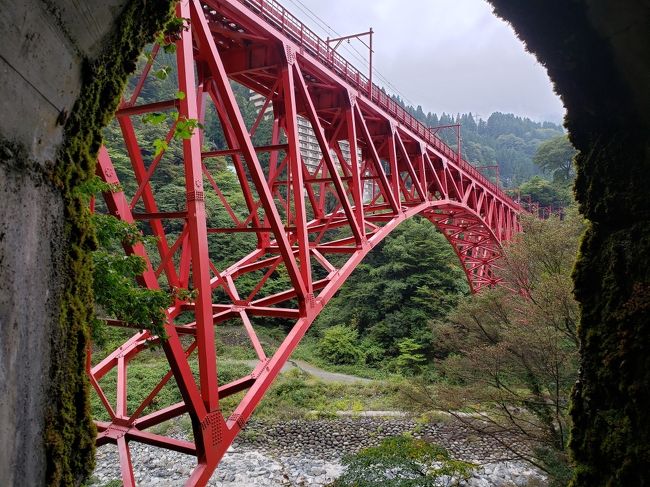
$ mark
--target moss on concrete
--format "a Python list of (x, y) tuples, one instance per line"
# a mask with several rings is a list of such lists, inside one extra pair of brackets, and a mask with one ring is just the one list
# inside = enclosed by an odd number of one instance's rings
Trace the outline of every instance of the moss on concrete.
[[(642, 76), (631, 77), (630, 72), (643, 72), (643, 61), (628, 54), (639, 51), (638, 46), (650, 46), (650, 32), (647, 28), (650, 6), (632, 0), (610, 3), (593, 0), (490, 0), (497, 14), (511, 22), (518, 34), (546, 68), (567, 108), (566, 126), (575, 147), (581, 151), (576, 160), (578, 174), (575, 190), (582, 212), (591, 222), (582, 244), (574, 275), (576, 296), (581, 305), (581, 373), (573, 394), (571, 415), (574, 422), (570, 444), (576, 465), (572, 486), (648, 486), (650, 467), (650, 326), (650, 204), (648, 195), (650, 186), (650, 108), (637, 94), (647, 92), (647, 80)], [(612, 32), (611, 25), (622, 25), (626, 28)]]
[(96, 156), (102, 140), (101, 131), (113, 116), (129, 74), (134, 71), (137, 58), (143, 48), (170, 18), (174, 2), (170, 0), (130, 0), (115, 23), (115, 27), (98, 59), (91, 61), (87, 60), (84, 65), (82, 90), (65, 124), (65, 140), (58, 153), (56, 164), (52, 171), (51, 180), (62, 192), (65, 205), (65, 238), (67, 249), (64, 266), (66, 273), (58, 327), (52, 335), (52, 355), (50, 373), (50, 406), (47, 413), (45, 439), (48, 462), (47, 467), (47, 485), (79, 485), (92, 471), (94, 464), (94, 447), (95, 429), (90, 416), (89, 387), (84, 368), (90, 321), (93, 313), (92, 274), (90, 252), (95, 246), (95, 239), (87, 208), (75, 193), (75, 188), (94, 175)]

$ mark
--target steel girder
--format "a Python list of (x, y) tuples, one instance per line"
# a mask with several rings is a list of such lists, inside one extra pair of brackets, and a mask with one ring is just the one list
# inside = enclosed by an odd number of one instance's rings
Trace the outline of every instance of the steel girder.
[[(138, 104), (139, 95), (151, 70), (151, 60), (145, 67), (130, 98), (123, 101), (116, 115), (130, 161), (135, 188), (128, 196), (123, 190), (103, 194), (109, 212), (127, 222), (143, 222), (158, 241), (154, 249), (138, 244), (126, 247), (126, 252), (144, 257), (148, 267), (139, 281), (148, 288), (194, 289), (196, 297), (177, 300), (167, 311), (167, 339), (161, 342), (170, 368), (137, 407), (129, 407), (128, 366), (145, 348), (161, 341), (146, 330), (140, 331), (95, 366), (88, 358), (89, 378), (107, 411), (108, 421), (97, 421), (97, 445), (117, 444), (124, 486), (135, 485), (129, 443), (135, 441), (196, 456), (198, 463), (186, 485), (205, 485), (230, 444), (246, 422), (317, 315), (366, 255), (403, 220), (423, 214), (445, 235), (459, 257), (473, 292), (499, 282), (493, 272), (503, 244), (518, 232), (520, 207), (384, 94), (277, 3), (260, 0), (191, 0), (178, 3), (177, 16), (189, 20), (176, 43), (178, 90), (185, 94), (184, 99), (164, 100), (148, 105)], [(209, 105), (218, 116), (228, 150), (203, 151), (204, 129), (197, 129), (183, 143), (185, 194), (177, 212), (159, 211), (152, 175), (165, 164), (165, 153), (145, 157), (130, 117), (175, 108), (181, 120), (204, 120)], [(214, 329), (225, 322), (236, 322), (245, 329), (259, 361), (249, 374), (227, 383), (219, 382)], [(209, 250), (210, 236), (254, 233), (257, 244), (245, 258), (218, 269)], [(229, 157), (248, 213), (237, 215), (210, 168), (215, 157)], [(255, 317), (279, 317), (294, 324), (274, 354), (267, 355), (255, 332)], [(246, 127), (231, 86), (231, 79), (266, 97), (254, 126)], [(322, 154), (318, 166), (308, 167), (302, 159), (297, 116), (309, 120)], [(184, 441), (146, 431), (154, 426), (184, 414), (192, 417), (193, 441)], [(100, 149), (96, 173), (107, 183), (120, 184), (108, 149)], [(251, 140), (268, 108), (274, 124), (270, 144), (256, 147)], [(229, 214), (230, 222), (213, 227), (205, 209), (208, 193)], [(157, 395), (174, 378), (183, 401), (157, 408)], [(289, 286), (281, 292), (265, 293), (265, 285), (275, 272), (287, 273)], [(227, 415), (222, 410), (222, 399), (239, 394), (238, 405)], [(116, 400), (108, 399), (100, 382), (116, 380)], [(242, 278), (254, 276), (256, 287), (242, 291)], [(179, 231), (167, 233), (165, 223), (175, 222)], [(268, 164), (261, 164), (258, 154), (268, 154)], [(350, 147), (346, 156), (340, 145), (343, 141)], [(166, 141), (172, 144), (173, 125)]]

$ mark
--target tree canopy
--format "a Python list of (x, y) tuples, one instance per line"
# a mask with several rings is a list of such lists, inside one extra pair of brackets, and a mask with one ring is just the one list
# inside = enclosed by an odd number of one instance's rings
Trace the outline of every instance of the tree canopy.
[[(357, 331), (365, 349), (374, 352), (366, 356), (366, 361), (372, 363), (376, 360), (420, 353), (430, 356), (433, 352), (431, 328), (427, 325), (430, 319), (443, 317), (469, 290), (465, 275), (451, 246), (428, 220), (416, 217), (404, 222), (380, 243), (355, 270), (338, 294), (325, 308), (315, 324), (316, 329), (323, 329), (338, 325), (346, 325)], [(418, 363), (417, 355), (414, 360), (408, 364)]]
[(556, 208), (569, 206), (572, 198), (570, 188), (553, 183), (539, 176), (535, 176), (522, 184), (519, 189), (520, 196), (523, 201), (529, 199), (543, 207), (551, 207)]
[[(461, 124), (461, 151), (464, 158), (477, 167), (498, 165), (501, 184), (507, 188), (514, 188), (536, 175), (541, 174), (543, 170), (533, 159), (541, 144), (553, 138), (565, 137), (562, 126), (549, 122), (538, 122), (509, 113), (494, 112), (485, 120), (471, 113), (453, 115), (444, 113), (440, 115), (431, 112), (427, 113), (420, 107), (407, 106), (399, 97), (393, 96), (394, 100), (401, 105), (418, 120), (430, 127), (436, 127), (457, 124)], [(453, 128), (439, 130), (437, 135), (453, 148), (457, 147), (457, 136)], [(496, 180), (496, 170), (485, 168), (482, 172), (490, 179)]]
[(575, 174), (573, 163), (573, 159), (577, 152), (565, 134), (545, 141), (540, 144), (533, 158), (533, 160), (539, 167), (552, 176), (554, 180), (563, 183), (571, 181)]
[(460, 486), (470, 477), (475, 466), (469, 463), (453, 459), (447, 450), (437, 445), (406, 436), (396, 436), (384, 439), (379, 446), (366, 448), (358, 453), (344, 458), (343, 462), (346, 466), (346, 472), (333, 483), (333, 487), (435, 487), (443, 485), (450, 487)]

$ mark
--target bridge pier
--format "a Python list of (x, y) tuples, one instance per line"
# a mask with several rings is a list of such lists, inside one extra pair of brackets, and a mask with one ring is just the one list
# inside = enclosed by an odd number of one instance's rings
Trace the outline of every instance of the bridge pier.
[[(93, 158), (99, 146), (100, 128), (109, 120), (126, 77), (146, 40), (162, 27), (170, 2), (147, 7), (145, 2), (121, 0), (89, 0), (84, 2), (27, 0), (19, 2), (0, 1), (0, 87), (0, 283), (0, 437), (4, 442), (0, 454), (0, 482), (4, 485), (77, 485), (92, 469), (94, 430), (87, 413), (87, 381), (84, 374), (85, 339), (92, 302), (86, 252), (93, 238), (72, 190), (94, 172)], [(134, 10), (143, 15), (134, 22)]]

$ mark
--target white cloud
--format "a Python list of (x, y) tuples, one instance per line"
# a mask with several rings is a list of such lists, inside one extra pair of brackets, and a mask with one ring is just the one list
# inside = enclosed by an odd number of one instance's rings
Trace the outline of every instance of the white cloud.
[[(565, 112), (559, 99), (552, 91), (552, 86), (544, 69), (517, 39), (510, 26), (492, 14), (490, 5), (483, 0), (282, 0), (285, 6), (309, 25), (318, 25), (307, 8), (326, 22), (333, 30), (344, 35), (367, 30), (371, 25), (375, 31), (375, 68), (412, 103), (422, 105), (425, 111), (454, 113), (471, 111), (486, 117), (493, 111), (513, 112), (539, 120), (548, 119), (559, 122)], [(354, 56), (344, 49), (342, 53), (357, 65)], [(322, 35), (324, 27), (314, 29)], [(364, 52), (362, 46), (356, 45), (358, 52)]]

